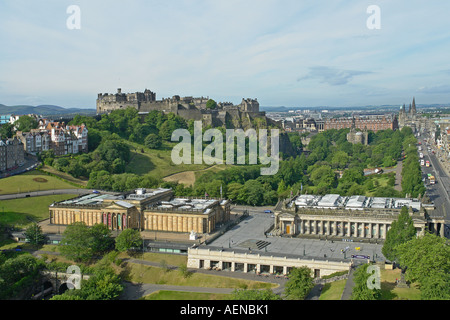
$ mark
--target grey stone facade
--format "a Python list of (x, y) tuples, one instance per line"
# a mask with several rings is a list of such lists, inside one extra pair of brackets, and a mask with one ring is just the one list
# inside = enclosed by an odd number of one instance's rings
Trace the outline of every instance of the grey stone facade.
[(236, 106), (231, 103), (218, 103), (216, 109), (207, 109), (206, 104), (209, 98), (205, 97), (181, 97), (176, 95), (171, 98), (164, 98), (161, 100), (156, 100), (156, 94), (147, 89), (143, 92), (130, 93), (126, 94), (119, 88), (116, 94), (105, 94), (99, 93), (97, 100), (97, 114), (109, 113), (115, 110), (124, 109), (131, 107), (137, 109), (142, 115), (155, 110), (167, 113), (173, 113), (182, 117), (187, 120), (202, 121), (205, 126), (209, 125), (214, 127), (223, 126), (230, 128), (242, 127), (247, 128), (252, 127), (251, 122), (257, 118), (262, 119), (266, 122), (272, 122), (266, 117), (264, 112), (259, 112), (259, 102), (255, 99), (242, 99), (242, 103)]
[(4, 140), (0, 140), (0, 173), (10, 169), (21, 166), (25, 163), (24, 156), (24, 150), (23, 143), (16, 137)]

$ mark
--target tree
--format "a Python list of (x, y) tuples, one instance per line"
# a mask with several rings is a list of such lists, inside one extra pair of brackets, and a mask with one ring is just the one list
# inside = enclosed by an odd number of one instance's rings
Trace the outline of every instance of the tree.
[(93, 250), (90, 245), (91, 243), (91, 236), (88, 226), (83, 222), (76, 222), (66, 227), (63, 233), (61, 243), (61, 248), (60, 250), (61, 254), (72, 260), (79, 261), (86, 261), (92, 258), (93, 254)]
[(441, 273), (449, 275), (450, 269), (450, 248), (447, 243), (446, 239), (427, 232), (424, 236), (415, 238), (398, 246), (397, 251), (400, 265), (406, 267), (405, 276), (406, 279), (412, 282), (418, 282), (422, 285), (437, 282), (429, 279)]
[(215, 109), (217, 108), (217, 104), (213, 99), (209, 99), (206, 104), (206, 108), (209, 109)]
[(298, 268), (292, 268), (291, 272), (289, 276), (289, 280), (286, 282), (285, 289), (285, 294), (288, 299), (299, 300), (305, 299), (307, 295), (314, 286), (313, 282), (313, 278), (311, 274), (311, 270), (307, 267), (302, 267)]
[(147, 135), (144, 142), (145, 146), (150, 149), (160, 149), (160, 148), (162, 144), (162, 140), (160, 136), (156, 134), (152, 133), (148, 135)]
[(368, 281), (372, 274), (368, 272), (369, 264), (366, 264), (361, 266), (355, 271), (353, 280), (355, 285), (354, 285), (351, 296), (351, 300), (376, 300), (380, 299), (381, 295), (381, 290), (375, 287), (371, 288), (368, 285)]
[(415, 229), (413, 221), (408, 212), (408, 209), (405, 205), (401, 210), (400, 214), (397, 220), (393, 221), (389, 230), (386, 234), (386, 239), (383, 246), (382, 251), (383, 255), (389, 260), (393, 261), (398, 259), (397, 247), (401, 244), (405, 243), (413, 239), (416, 234), (416, 229)]
[(92, 258), (95, 254), (99, 254), (104, 252), (111, 247), (112, 241), (111, 243), (110, 232), (105, 225), (96, 225), (91, 228), (87, 226), (84, 222), (76, 222), (66, 227), (61, 242), (61, 254), (72, 260), (79, 261), (87, 261)]
[(10, 123), (5, 123), (0, 126), (0, 139), (5, 139), (12, 138), (14, 135), (14, 125)]
[(123, 286), (120, 277), (114, 273), (114, 271), (109, 267), (95, 269), (93, 276), (92, 274), (89, 279), (82, 281), (80, 289), (76, 290), (68, 290), (61, 295), (57, 295), (51, 298), (51, 300), (117, 300), (123, 290)]
[(450, 274), (443, 272), (431, 273), (430, 275), (422, 280), (420, 288), (421, 298), (423, 300), (450, 300)]
[(23, 295), (26, 290), (33, 286), (33, 284), (40, 278), (40, 272), (44, 267), (44, 263), (41, 259), (37, 259), (28, 253), (26, 254), (21, 254), (15, 257), (8, 259), (2, 263), (0, 263), (0, 300), (19, 299), (23, 299)]
[(95, 253), (104, 253), (113, 248), (114, 246), (114, 240), (111, 236), (111, 231), (106, 225), (102, 224), (96, 224), (90, 228), (90, 233), (92, 234), (92, 238), (91, 247)]
[(24, 115), (14, 122), (14, 126), (15, 126), (17, 131), (28, 132), (32, 129), (36, 129), (38, 126), (38, 122), (35, 118), (30, 116)]
[(31, 244), (36, 245), (44, 244), (46, 240), (46, 238), (42, 231), (42, 227), (36, 223), (33, 223), (32, 225), (25, 230), (25, 235)]
[(142, 239), (140, 234), (139, 231), (132, 229), (127, 229), (122, 232), (119, 235), (116, 239), (115, 247), (118, 251), (122, 252), (135, 248), (142, 246)]

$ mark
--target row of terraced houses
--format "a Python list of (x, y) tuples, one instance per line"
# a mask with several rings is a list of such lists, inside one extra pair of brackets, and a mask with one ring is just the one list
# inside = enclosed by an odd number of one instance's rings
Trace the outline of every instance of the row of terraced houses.
[(16, 131), (16, 136), (22, 141), (25, 151), (29, 154), (35, 155), (44, 151), (52, 150), (56, 156), (71, 154), (75, 154), (88, 151), (88, 131), (85, 125), (77, 126), (69, 126), (62, 122), (51, 122), (42, 118), (39, 122), (39, 127), (28, 132)]
[(26, 162), (24, 158), (26, 154), (35, 155), (44, 151), (53, 150), (54, 154), (58, 156), (88, 152), (88, 130), (85, 125), (77, 126), (68, 126), (61, 122), (52, 122), (42, 118), (39, 122), (39, 127), (28, 132), (17, 131), (15, 137), (4, 140), (0, 139), (0, 172), (5, 172), (21, 166)]

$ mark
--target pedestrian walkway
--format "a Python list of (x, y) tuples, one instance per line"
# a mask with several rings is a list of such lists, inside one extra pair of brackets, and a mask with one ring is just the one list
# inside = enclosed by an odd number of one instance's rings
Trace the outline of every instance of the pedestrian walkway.
[[(159, 290), (185, 291), (190, 292), (224, 293), (232, 293), (236, 288), (217, 288), (195, 287), (174, 286), (150, 284), (126, 283), (122, 299), (131, 300), (135, 300)], [(190, 272), (208, 274), (218, 276), (229, 277), (247, 280), (265, 282), (277, 284), (278, 286), (272, 289), (272, 292), (281, 296), (284, 292), (284, 286), (287, 280), (283, 277), (277, 277), (274, 275), (258, 275), (254, 273), (232, 272), (201, 269), (189, 269)], [(136, 259), (124, 259), (124, 262), (139, 264), (150, 266), (161, 267), (160, 263)], [(167, 267), (172, 270), (178, 269), (177, 266), (168, 265)]]
[(352, 267), (349, 272), (347, 281), (346, 282), (342, 296), (341, 295), (341, 300), (351, 300), (351, 296), (354, 285), (354, 281), (353, 279), (355, 268), (356, 267)]

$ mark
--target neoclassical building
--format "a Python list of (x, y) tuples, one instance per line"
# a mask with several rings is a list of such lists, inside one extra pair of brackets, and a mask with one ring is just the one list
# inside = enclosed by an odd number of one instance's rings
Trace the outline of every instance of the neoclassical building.
[(398, 217), (403, 206), (407, 206), (418, 234), (423, 234), (427, 229), (443, 235), (444, 229), (444, 219), (431, 218), (428, 213), (434, 209), (434, 205), (424, 205), (419, 199), (385, 198), (358, 196), (327, 195), (323, 196), (307, 195), (300, 195), (278, 203), (275, 210), (274, 232), (283, 235), (306, 237), (315, 237), (331, 239), (353, 239), (357, 240), (368, 239), (384, 240), (391, 225)]
[(217, 224), (224, 223), (230, 219), (230, 201), (222, 199), (204, 199), (174, 198), (172, 189), (138, 189), (132, 192), (115, 195), (107, 194), (89, 194), (72, 199), (52, 204), (49, 208), (50, 224), (55, 225), (69, 225), (75, 222), (83, 222), (90, 226), (97, 224), (105, 224), (112, 230), (124, 230), (130, 228), (137, 229), (141, 231), (160, 231), (184, 233), (194, 232), (200, 234), (205, 234), (213, 232)]

